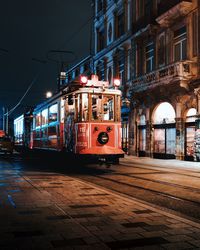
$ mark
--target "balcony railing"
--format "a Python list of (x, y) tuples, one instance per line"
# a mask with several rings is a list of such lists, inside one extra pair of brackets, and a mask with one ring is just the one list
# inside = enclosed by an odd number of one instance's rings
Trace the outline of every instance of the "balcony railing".
[(157, 84), (162, 83), (160, 84), (165, 84), (177, 81), (182, 81), (189, 80), (197, 74), (197, 70), (196, 63), (195, 63), (191, 61), (180, 61), (182, 62), (177, 62), (163, 67), (159, 69), (146, 74), (134, 79), (133, 82), (132, 88), (136, 88), (142, 85), (150, 85)]

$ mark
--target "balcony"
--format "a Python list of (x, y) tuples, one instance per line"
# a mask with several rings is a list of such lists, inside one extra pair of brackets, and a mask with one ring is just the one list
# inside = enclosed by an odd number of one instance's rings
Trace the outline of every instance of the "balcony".
[(139, 77), (133, 80), (132, 91), (134, 88), (134, 91), (139, 91), (145, 89), (154, 87), (158, 85), (168, 84), (174, 82), (179, 82), (182, 87), (186, 86), (184, 84), (186, 83), (194, 77), (197, 73), (197, 66), (195, 62), (189, 61), (180, 61), (182, 62), (177, 62), (163, 67), (159, 69)]
[(173, 2), (171, 1), (164, 1), (164, 3), (161, 2), (158, 7), (158, 16), (156, 19), (157, 23), (159, 23), (161, 27), (168, 27), (171, 23), (175, 22), (176, 19), (182, 16), (184, 16), (186, 15), (192, 10), (193, 6), (192, 0), (174, 0)]

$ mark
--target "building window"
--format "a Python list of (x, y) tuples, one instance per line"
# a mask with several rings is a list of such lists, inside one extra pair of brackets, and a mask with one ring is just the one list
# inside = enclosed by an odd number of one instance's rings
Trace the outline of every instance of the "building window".
[(146, 69), (146, 73), (148, 73), (152, 71), (154, 67), (154, 44), (155, 43), (151, 42), (150, 43), (149, 42), (145, 48), (145, 55)]
[(158, 64), (159, 66), (163, 66), (165, 63), (165, 36), (166, 35), (162, 34), (159, 36), (158, 43)]
[(115, 33), (116, 38), (118, 38), (124, 34), (125, 30), (125, 23), (124, 12), (121, 13), (116, 15), (115, 19), (115, 23), (116, 27), (115, 26), (115, 31), (116, 35)]
[(137, 15), (136, 13), (137, 16), (136, 20), (137, 18), (137, 20), (144, 16), (144, 1), (142, 0), (137, 0), (136, 5), (136, 11)]
[(144, 15), (146, 19), (147, 17), (148, 21), (153, 15), (152, 16), (153, 10), (153, 1), (151, 0), (145, 0), (144, 5)]
[(193, 36), (193, 40), (192, 38), (193, 42), (193, 56), (196, 56), (197, 54), (197, 28), (198, 30), (197, 22), (198, 18), (197, 20), (197, 12), (194, 12), (192, 16), (192, 22)]
[(79, 74), (79, 69), (76, 69), (75, 72), (75, 77), (79, 76), (80, 72)]
[(139, 41), (136, 45), (135, 65), (136, 71), (136, 75), (139, 76), (143, 75), (143, 71), (144, 59), (144, 54), (143, 43), (139, 43)]
[(110, 22), (108, 30), (108, 36), (110, 42), (112, 38), (112, 24)]
[(103, 48), (104, 50), (105, 44), (105, 36), (104, 29), (100, 30), (98, 30), (97, 33), (98, 40), (97, 44), (98, 42), (97, 46), (97, 50), (98, 52), (102, 50)]
[(96, 73), (99, 79), (99, 80), (103, 80), (104, 78), (104, 67), (103, 63), (99, 62), (98, 63), (96, 67)]
[(186, 30), (186, 26), (183, 27), (175, 31), (174, 32), (174, 59), (175, 63), (177, 61), (185, 60), (187, 57), (187, 43)]
[(102, 11), (103, 7), (103, 5), (102, 0), (97, 0), (97, 12), (98, 12)]
[(114, 77), (119, 77), (121, 80), (122, 84), (123, 84), (125, 80), (124, 73), (125, 57), (123, 49), (122, 51), (119, 51), (115, 54), (114, 59)]

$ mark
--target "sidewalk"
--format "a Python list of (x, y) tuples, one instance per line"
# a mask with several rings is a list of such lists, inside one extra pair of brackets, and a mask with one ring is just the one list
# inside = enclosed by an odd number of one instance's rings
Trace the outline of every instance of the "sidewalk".
[(179, 168), (187, 169), (198, 170), (200, 171), (200, 162), (187, 161), (183, 161), (172, 159), (158, 159), (146, 157), (140, 157), (129, 155), (124, 155), (126, 156), (122, 159), (120, 159), (120, 162), (123, 163), (131, 162), (136, 163), (153, 166), (159, 167), (172, 168), (174, 167)]

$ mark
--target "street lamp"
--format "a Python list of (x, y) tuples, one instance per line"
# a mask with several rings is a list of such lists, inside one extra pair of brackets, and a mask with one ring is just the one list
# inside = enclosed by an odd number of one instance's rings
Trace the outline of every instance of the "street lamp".
[(52, 92), (51, 91), (47, 91), (46, 94), (46, 98), (51, 98), (52, 96)]

